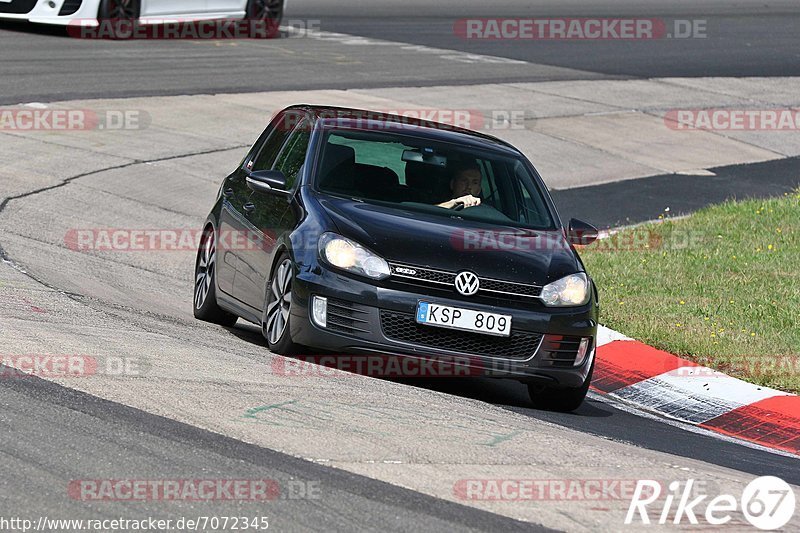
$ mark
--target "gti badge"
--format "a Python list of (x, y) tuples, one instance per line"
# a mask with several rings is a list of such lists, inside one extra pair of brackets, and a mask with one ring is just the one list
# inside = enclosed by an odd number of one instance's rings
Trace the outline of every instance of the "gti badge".
[(456, 290), (461, 294), (467, 296), (471, 296), (477, 293), (480, 287), (480, 282), (478, 277), (474, 273), (467, 271), (458, 272), (454, 282)]

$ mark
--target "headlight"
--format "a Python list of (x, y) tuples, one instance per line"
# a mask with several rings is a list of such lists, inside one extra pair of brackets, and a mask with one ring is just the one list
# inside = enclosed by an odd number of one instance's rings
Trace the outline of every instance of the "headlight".
[(585, 273), (577, 273), (562, 278), (543, 287), (540, 297), (543, 303), (548, 306), (577, 306), (586, 304), (589, 300), (590, 296), (590, 290), (588, 278)]
[(319, 253), (329, 263), (338, 268), (374, 279), (383, 279), (389, 277), (391, 272), (388, 263), (382, 258), (353, 241), (333, 233), (324, 233), (319, 240)]

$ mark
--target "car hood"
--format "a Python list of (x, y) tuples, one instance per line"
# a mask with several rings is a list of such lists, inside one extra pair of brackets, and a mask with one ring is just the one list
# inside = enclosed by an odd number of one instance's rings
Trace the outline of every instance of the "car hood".
[(318, 200), (341, 234), (367, 247), (390, 262), (450, 271), (471, 270), (480, 276), (523, 283), (546, 284), (562, 277), (582, 270), (576, 254), (567, 242), (562, 231), (538, 231), (479, 223), (454, 217), (446, 217), (398, 207), (390, 207), (331, 196), (320, 196)]

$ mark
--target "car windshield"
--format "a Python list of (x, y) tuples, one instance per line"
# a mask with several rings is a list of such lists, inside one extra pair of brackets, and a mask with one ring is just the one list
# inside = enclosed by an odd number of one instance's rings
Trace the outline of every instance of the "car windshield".
[(437, 142), (427, 138), (398, 133), (335, 129), (326, 131), (316, 185), (318, 190), (325, 193), (412, 210), (498, 225), (544, 230), (554, 228), (554, 222), (537, 182), (521, 159), (499, 153), (456, 144)]

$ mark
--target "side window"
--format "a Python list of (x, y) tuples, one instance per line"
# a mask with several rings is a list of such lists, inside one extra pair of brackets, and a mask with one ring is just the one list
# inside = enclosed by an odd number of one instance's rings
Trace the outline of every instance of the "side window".
[(287, 115), (281, 115), (275, 124), (275, 126), (262, 146), (260, 152), (255, 158), (252, 166), (249, 170), (256, 171), (271, 170), (278, 155), (281, 149), (293, 129), (286, 125), (290, 125), (291, 116)]
[(305, 160), (311, 134), (311, 124), (307, 119), (303, 119), (294, 130), (285, 145), (276, 163), (274, 168), (283, 172), (287, 179), (287, 189), (293, 188)]

